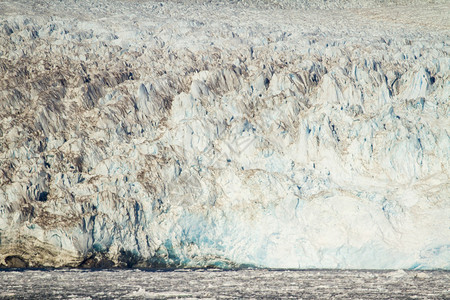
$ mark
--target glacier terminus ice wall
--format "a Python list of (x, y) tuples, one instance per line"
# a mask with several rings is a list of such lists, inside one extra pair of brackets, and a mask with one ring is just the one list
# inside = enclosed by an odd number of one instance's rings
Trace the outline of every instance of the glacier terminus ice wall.
[(450, 5), (448, 1), (299, 1), (203, 1), (73, 0), (11, 1), (0, 1), (0, 266), (7, 267), (177, 267), (371, 268), (450, 269), (449, 99), (450, 95)]

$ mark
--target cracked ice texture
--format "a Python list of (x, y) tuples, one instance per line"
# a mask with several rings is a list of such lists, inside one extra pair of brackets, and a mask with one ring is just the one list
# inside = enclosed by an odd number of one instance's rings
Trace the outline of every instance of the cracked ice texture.
[(407, 2), (357, 1), (300, 2), (278, 1), (245, 1), (226, 4), (222, 2), (66, 1), (17, 1), (0, 3), (0, 241), (0, 264), (8, 266), (208, 266), (230, 267), (243, 265), (296, 268), (450, 268), (449, 109), (449, 5), (446, 1), (417, 1), (409, 6), (400, 6)]

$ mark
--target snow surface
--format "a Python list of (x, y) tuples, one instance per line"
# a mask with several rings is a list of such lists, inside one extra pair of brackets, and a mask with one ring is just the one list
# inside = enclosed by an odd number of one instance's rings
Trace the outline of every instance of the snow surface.
[(281, 268), (450, 268), (450, 183), (449, 179), (450, 11), (449, 1), (258, 1), (163, 1), (0, 1), (0, 238), (0, 266), (81, 266), (85, 267), (138, 266), (232, 267), (245, 265)]

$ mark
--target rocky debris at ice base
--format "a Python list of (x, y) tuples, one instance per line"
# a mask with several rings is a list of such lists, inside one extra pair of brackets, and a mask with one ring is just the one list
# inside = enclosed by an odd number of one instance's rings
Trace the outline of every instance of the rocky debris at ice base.
[[(230, 267), (245, 265), (296, 268), (450, 268), (448, 167), (450, 143), (447, 128), (449, 90), (448, 33), (432, 21), (426, 26), (393, 24), (365, 18), (347, 10), (313, 11), (259, 10), (232, 5), (216, 7), (167, 3), (136, 4), (134, 9), (129, 2), (109, 2), (102, 19), (77, 22), (59, 13), (69, 8), (82, 20), (94, 2), (74, 3), (68, 1), (33, 7), (34, 16), (18, 16), (18, 3), (7, 8), (8, 14), (1, 18), (0, 69), (5, 76), (0, 81), (0, 264), (8, 266), (44, 266), (121, 267), (146, 266)], [(238, 26), (227, 23), (227, 19), (238, 12), (243, 14)], [(404, 13), (413, 13), (422, 21), (421, 12), (406, 7)], [(437, 15), (444, 8), (431, 5), (427, 8)]]

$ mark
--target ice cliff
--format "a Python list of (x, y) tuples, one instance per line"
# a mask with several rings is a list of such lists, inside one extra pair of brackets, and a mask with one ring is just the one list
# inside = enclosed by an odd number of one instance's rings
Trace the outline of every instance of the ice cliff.
[(288, 268), (450, 268), (449, 98), (450, 94), (450, 4), (445, 1), (407, 1), (413, 5), (401, 6), (405, 2), (359, 1), (195, 1), (23, 1), (0, 1), (0, 266), (164, 267), (249, 266)]

